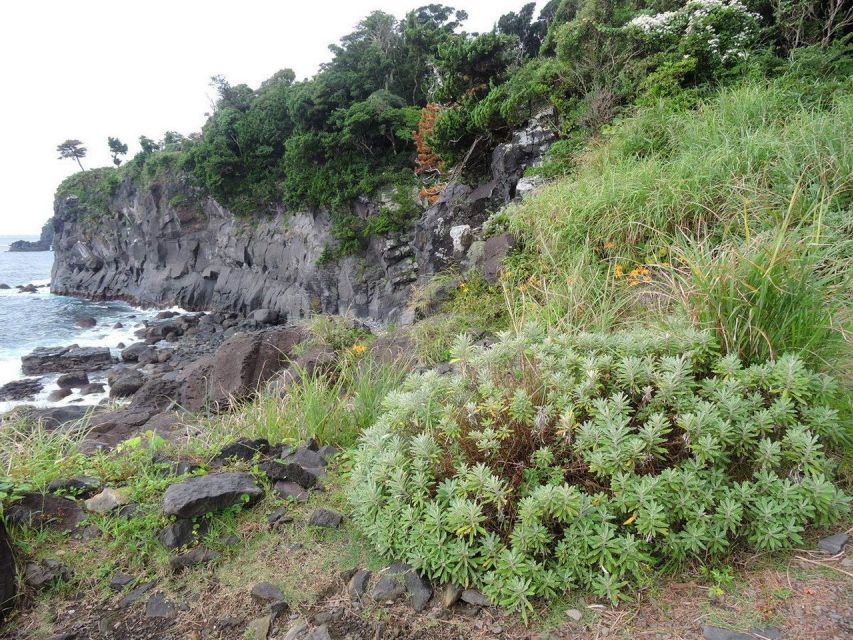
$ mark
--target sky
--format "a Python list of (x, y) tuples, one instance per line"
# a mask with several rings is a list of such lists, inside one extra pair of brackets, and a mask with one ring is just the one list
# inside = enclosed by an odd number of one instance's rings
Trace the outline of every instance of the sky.
[[(4, 0), (0, 5), (0, 75), (4, 87), (0, 101), (0, 136), (5, 150), (0, 156), (0, 235), (35, 234), (52, 214), (54, 190), (62, 179), (79, 169), (73, 160), (58, 160), (55, 146), (69, 138), (82, 140), (89, 152), (82, 165), (87, 169), (111, 164), (106, 137), (117, 137), (130, 145), (129, 158), (137, 151), (140, 134), (159, 140), (168, 129), (185, 134), (200, 130), (214, 94), (209, 85), (210, 76), (222, 74), (233, 84), (245, 83), (254, 88), (276, 71), (290, 66), (300, 78), (311, 77), (331, 56), (327, 46), (350, 32), (359, 20), (373, 10), (382, 10), (402, 18), (407, 10), (430, 3), (426, 0), (243, 0), (239, 2), (219, 0)], [(443, 3), (468, 11), (467, 31), (488, 31), (502, 13), (519, 10), (525, 0), (447, 0)]]

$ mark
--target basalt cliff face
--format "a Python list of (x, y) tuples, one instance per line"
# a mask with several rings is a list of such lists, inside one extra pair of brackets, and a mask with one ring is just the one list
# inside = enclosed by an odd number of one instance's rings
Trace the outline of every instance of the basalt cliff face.
[[(211, 198), (191, 194), (179, 175), (141, 188), (126, 179), (109, 202), (109, 215), (93, 216), (78, 196), (57, 194), (53, 223), (55, 258), (50, 289), (55, 293), (91, 298), (124, 299), (137, 304), (159, 306), (177, 305), (187, 309), (247, 312), (262, 308), (276, 311), (289, 322), (317, 313), (350, 313), (360, 318), (382, 322), (406, 320), (406, 305), (413, 283), (456, 262), (465, 265), (491, 259), (476, 236), (487, 216), (516, 196), (516, 189), (525, 169), (540, 160), (554, 136), (536, 121), (493, 152), (491, 181), (476, 188), (452, 181), (437, 200), (405, 232), (371, 238), (365, 252), (321, 265), (321, 254), (332, 241), (330, 216), (325, 210), (284, 211), (251, 219), (238, 217)], [(382, 203), (364, 199), (353, 204), (353, 213), (366, 217), (376, 212)]]

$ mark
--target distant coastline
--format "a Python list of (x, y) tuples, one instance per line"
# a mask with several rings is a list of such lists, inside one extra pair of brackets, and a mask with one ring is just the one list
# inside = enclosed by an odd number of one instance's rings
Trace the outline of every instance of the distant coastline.
[(31, 252), (50, 251), (54, 235), (52, 220), (48, 220), (42, 228), (40, 236), (38, 240), (26, 240), (22, 239), (9, 243), (8, 252)]

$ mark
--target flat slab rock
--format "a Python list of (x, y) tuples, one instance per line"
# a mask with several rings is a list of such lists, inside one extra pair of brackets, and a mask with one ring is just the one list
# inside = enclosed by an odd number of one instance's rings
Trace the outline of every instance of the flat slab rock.
[(22, 370), (25, 375), (32, 375), (57, 372), (62, 373), (84, 370), (88, 371), (106, 368), (114, 364), (109, 348), (105, 347), (80, 347), (76, 345), (62, 347), (41, 347), (22, 357)]
[(834, 555), (842, 552), (850, 537), (845, 533), (839, 533), (820, 540), (817, 545), (818, 549)]
[(22, 499), (9, 507), (6, 512), (8, 521), (23, 526), (30, 526), (35, 528), (46, 527), (68, 531), (72, 531), (85, 519), (85, 515), (79, 504), (73, 500), (55, 495), (32, 493), (24, 494)]
[[(216, 473), (203, 476), (198, 476), (170, 486), (166, 491), (163, 498), (163, 511), (166, 516), (173, 515), (179, 518), (190, 518), (238, 504), (253, 504), (263, 496), (263, 490), (256, 484), (252, 475), (247, 473)], [(246, 495), (248, 500), (243, 499)]]
[(703, 626), (703, 636), (704, 640), (781, 640), (782, 636), (778, 629), (772, 628), (752, 629), (748, 632), (742, 632), (711, 626)]

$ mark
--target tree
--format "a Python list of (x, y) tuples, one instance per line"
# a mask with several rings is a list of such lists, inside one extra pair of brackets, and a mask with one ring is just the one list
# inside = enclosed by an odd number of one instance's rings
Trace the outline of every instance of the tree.
[(115, 166), (120, 166), (122, 161), (119, 157), (128, 153), (128, 145), (120, 141), (120, 139), (113, 137), (108, 137), (108, 144), (113, 161)]
[(160, 146), (156, 141), (151, 139), (146, 136), (142, 135), (139, 139), (139, 143), (141, 148), (141, 153), (145, 156), (149, 155), (155, 151), (159, 150)]
[(80, 167), (81, 171), (84, 170), (80, 159), (86, 156), (87, 150), (81, 141), (74, 139), (68, 139), (57, 146), (57, 150), (59, 153), (59, 159), (74, 159)]

